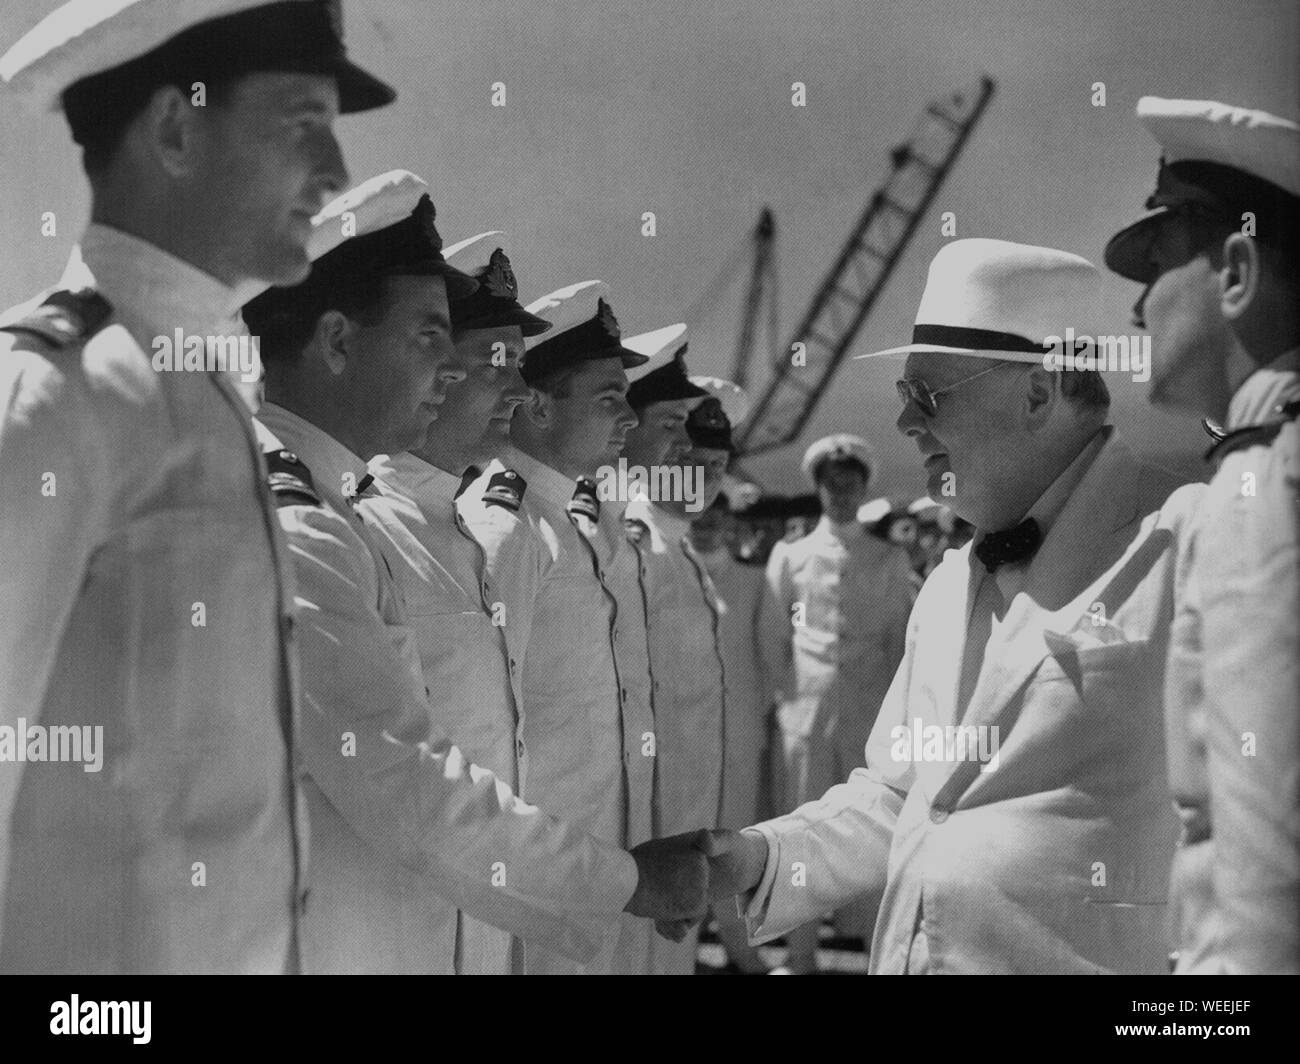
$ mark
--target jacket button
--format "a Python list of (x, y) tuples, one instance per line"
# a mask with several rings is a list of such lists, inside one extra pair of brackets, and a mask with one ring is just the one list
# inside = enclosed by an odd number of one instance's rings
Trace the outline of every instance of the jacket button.
[(522, 759), (525, 755), (525, 745), (523, 740), (519, 739), (517, 742), (516, 749), (517, 757)]
[(930, 814), (930, 820), (936, 824), (940, 824), (946, 821), (949, 815), (949, 810), (936, 806), (931, 809)]

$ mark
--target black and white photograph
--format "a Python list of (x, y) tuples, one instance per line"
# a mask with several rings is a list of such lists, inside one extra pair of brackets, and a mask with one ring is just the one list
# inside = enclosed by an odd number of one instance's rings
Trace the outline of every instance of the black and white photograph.
[[(514, 0), (9, 0), (0, 19), (0, 726), (0, 974), (46, 976), (22, 1023), (54, 1043), (189, 1045), (205, 1014), (168, 975), (1121, 975), (1106, 1005), (1069, 1005), (1108, 1041), (1246, 1038), (1272, 1030), (1238, 984), (1195, 995), (1162, 976), (1300, 974), (1300, 8), (1291, 0), (916, 0)], [(213, 991), (236, 1002), (265, 994), (232, 980)], [(388, 983), (396, 994), (431, 1001), (428, 984)]]

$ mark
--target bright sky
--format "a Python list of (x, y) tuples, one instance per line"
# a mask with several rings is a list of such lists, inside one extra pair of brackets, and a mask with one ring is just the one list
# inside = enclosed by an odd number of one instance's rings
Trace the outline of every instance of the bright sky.
[[(765, 203), (777, 214), (782, 340), (786, 340), (874, 188), (888, 173), (888, 149), (907, 134), (926, 99), (971, 85), (983, 71), (998, 80), (998, 94), (854, 346), (862, 352), (906, 342), (929, 261), (941, 243), (939, 212), (955, 211), (958, 236), (987, 236), (1062, 247), (1098, 261), (1110, 232), (1138, 216), (1154, 184), (1157, 151), (1132, 115), (1141, 94), (1208, 98), (1300, 116), (1300, 6), (1292, 0), (1007, 0), (886, 3), (874, 0), (590, 2), (345, 0), (350, 54), (398, 87), (400, 100), (388, 110), (342, 119), (339, 129), (355, 182), (397, 166), (416, 171), (431, 184), (446, 241), (502, 228), (526, 301), (579, 279), (607, 280), (625, 334), (680, 321), (744, 240)], [(9, 101), (0, 106), (0, 209), (13, 249), (0, 259), (0, 305), (20, 302), (54, 281), (87, 216), (87, 196), (76, 153), (60, 117), (27, 115)], [(754, 464), (770, 487), (793, 491), (802, 447), (826, 432), (849, 430), (870, 436), (882, 460), (880, 493), (919, 495), (924, 480), (913, 448), (893, 429), (899, 362), (846, 362), (803, 441)], [(1116, 422), (1139, 449), (1169, 464), (1204, 446), (1199, 426), (1160, 414), (1145, 404), (1145, 385), (1112, 377)], [(736, 339), (745, 264), (709, 318), (691, 322), (690, 362), (695, 371), (727, 376)], [(3, 48), (55, 6), (51, 0), (6, 0), (0, 18)], [(1126, 331), (1137, 286), (1110, 277), (1114, 332)], [(51, 209), (60, 220), (56, 238), (40, 236), (40, 215)], [(791, 107), (793, 81), (807, 83), (808, 106)], [(640, 235), (644, 211), (656, 212), (657, 236)], [(1107, 107), (1091, 106), (1092, 84), (1106, 84)], [(506, 107), (490, 106), (494, 82), (506, 85)]]

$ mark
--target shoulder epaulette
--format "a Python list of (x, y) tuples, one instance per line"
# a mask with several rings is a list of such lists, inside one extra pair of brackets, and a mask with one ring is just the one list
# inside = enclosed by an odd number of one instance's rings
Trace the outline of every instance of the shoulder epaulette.
[(584, 516), (595, 522), (599, 519), (600, 505), (595, 482), (589, 478), (579, 477), (576, 482), (574, 493), (566, 508), (569, 514)]
[(314, 486), (311, 474), (305, 464), (291, 451), (284, 449), (274, 449), (263, 452), (268, 469), (268, 485), (278, 506), (305, 505), (324, 505)]
[(1286, 424), (1300, 416), (1300, 398), (1280, 405), (1275, 410), (1281, 416), (1274, 420), (1257, 425), (1240, 428), (1225, 434), (1212, 445), (1205, 455), (1207, 461), (1221, 460), (1230, 453), (1247, 447), (1271, 442)]
[(107, 299), (92, 289), (83, 289), (75, 292), (64, 290), (53, 293), (38, 307), (23, 318), (0, 328), (4, 331), (33, 335), (59, 350), (76, 343), (83, 343), (105, 326), (112, 314), (112, 306)]
[(511, 469), (505, 469), (492, 475), (482, 496), (483, 504), (493, 505), (517, 512), (520, 508), (527, 487), (526, 482), (518, 473)]

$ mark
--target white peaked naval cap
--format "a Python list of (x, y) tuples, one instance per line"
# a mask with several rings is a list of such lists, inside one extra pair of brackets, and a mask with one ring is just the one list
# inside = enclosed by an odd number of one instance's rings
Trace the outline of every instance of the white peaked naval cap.
[(814, 482), (814, 473), (821, 463), (828, 460), (856, 460), (867, 468), (869, 475), (874, 476), (876, 469), (874, 454), (867, 440), (857, 435), (842, 433), (825, 437), (815, 442), (807, 448), (801, 463), (801, 468), (805, 477)]
[(1162, 148), (1166, 163), (1201, 161), (1221, 164), (1270, 182), (1294, 196), (1300, 196), (1300, 124), (1264, 111), (1238, 107), (1214, 101), (1171, 99), (1147, 96), (1139, 100), (1136, 110), (1137, 117)]
[(87, 93), (70, 102), (63, 94), (80, 82), (134, 64), (129, 72), (132, 85), (161, 85), (178, 78), (185, 86), (219, 71), (230, 74), (258, 71), (294, 71), (334, 75), (339, 88), (341, 113), (367, 110), (391, 102), (397, 94), (387, 85), (348, 61), (344, 52), (341, 0), (288, 0), (279, 4), (261, 0), (70, 0), (47, 15), (0, 56), (0, 81), (31, 108), (50, 111), (66, 110), (75, 127), (93, 122), (96, 115), (111, 112), (120, 85), (86, 85)]
[(664, 327), (624, 338), (623, 343), (630, 349), (647, 357), (647, 361), (628, 371), (628, 380), (634, 382), (670, 364), (678, 351), (684, 351), (688, 344), (688, 326), (684, 323), (676, 323)]
[(730, 425), (734, 428), (741, 424), (749, 414), (751, 407), (750, 399), (745, 391), (732, 381), (711, 376), (691, 375), (688, 380), (693, 384), (719, 400)]
[(1263, 111), (1202, 100), (1167, 99), (1149, 96), (1138, 101), (1137, 117), (1163, 150), (1155, 190), (1145, 205), (1154, 212), (1116, 233), (1105, 246), (1104, 262), (1115, 273), (1143, 284), (1153, 283), (1160, 269), (1150, 252), (1165, 218), (1183, 211), (1219, 219), (1233, 228), (1243, 227), (1248, 216), (1253, 220), (1252, 235), (1266, 243), (1285, 245), (1300, 238), (1300, 124)]
[(956, 240), (942, 247), (932, 262), (917, 312), (911, 343), (855, 357), (905, 356), (917, 351), (956, 354), (1040, 364), (1051, 348), (1044, 342), (1050, 337), (1062, 338), (1070, 327), (1079, 335), (1094, 333), (1102, 317), (1101, 272), (1088, 260), (1066, 251), (983, 238)]

